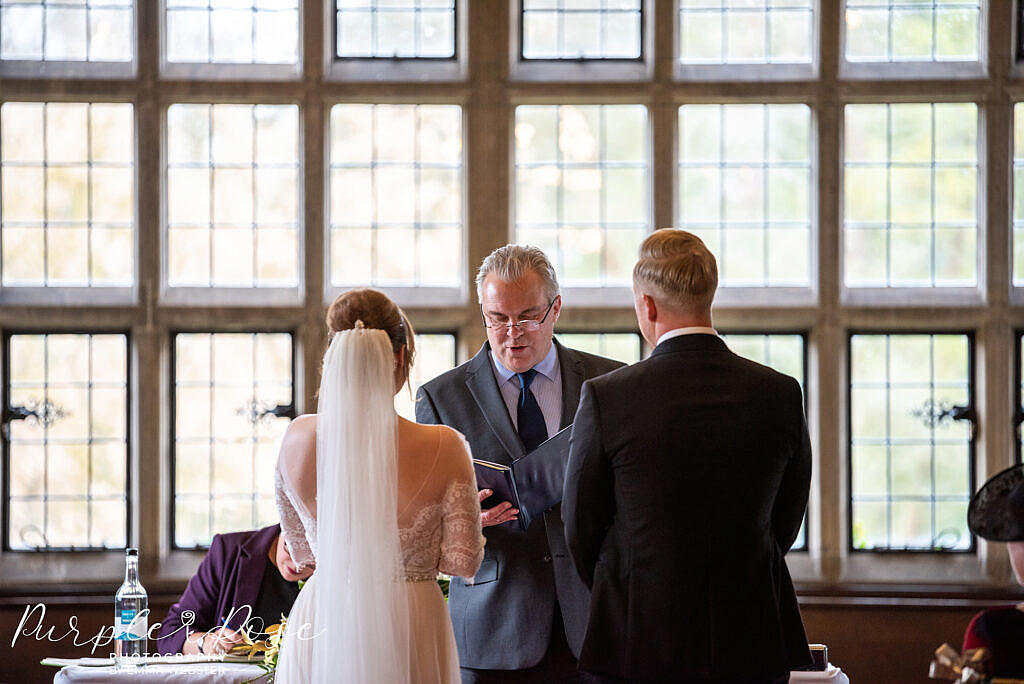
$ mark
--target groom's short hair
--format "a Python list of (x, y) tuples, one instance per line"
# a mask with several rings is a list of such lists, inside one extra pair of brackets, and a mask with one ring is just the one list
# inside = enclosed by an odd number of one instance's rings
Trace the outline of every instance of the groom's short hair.
[(677, 229), (660, 229), (648, 236), (641, 245), (638, 260), (633, 271), (634, 283), (651, 287), (655, 292), (683, 311), (690, 312), (710, 311), (718, 282), (717, 262), (714, 256), (700, 238), (689, 232)]

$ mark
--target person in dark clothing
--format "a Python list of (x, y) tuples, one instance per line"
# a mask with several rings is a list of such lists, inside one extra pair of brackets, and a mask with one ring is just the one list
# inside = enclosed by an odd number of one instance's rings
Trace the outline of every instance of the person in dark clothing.
[(307, 579), (314, 569), (297, 570), (281, 539), (280, 525), (275, 524), (258, 530), (215, 535), (208, 552), (177, 603), (172, 606), (167, 616), (162, 622), (157, 641), (157, 653), (211, 654), (224, 653), (243, 640), (240, 630), (245, 625), (250, 633), (260, 633), (268, 626), (280, 622), (282, 614), (287, 615), (299, 591), (298, 581)]
[[(968, 512), (968, 525), (975, 535), (991, 541), (1007, 542), (1010, 561), (1017, 582), (1024, 586), (1024, 463), (1002, 471), (987, 482), (972, 498)], [(973, 617), (964, 635), (963, 649), (987, 648), (992, 658), (988, 675), (995, 677), (1024, 678), (1024, 603), (988, 608)]]
[(790, 671), (812, 664), (795, 592), (784, 557), (797, 536), (808, 501), (812, 456), (798, 381), (733, 354), (712, 326), (711, 307), (717, 284), (717, 263), (700, 238), (682, 230), (667, 229), (654, 232), (643, 241), (634, 271), (634, 297), (640, 332), (654, 348), (648, 359), (585, 381), (574, 422), (562, 506), (566, 543), (580, 577), (592, 590), (579, 667), (604, 682), (681, 681), (723, 684), (764, 684), (788, 681)]

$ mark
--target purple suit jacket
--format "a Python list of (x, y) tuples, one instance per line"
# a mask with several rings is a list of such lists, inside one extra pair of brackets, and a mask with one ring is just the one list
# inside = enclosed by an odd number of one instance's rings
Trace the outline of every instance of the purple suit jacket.
[[(227, 617), (234, 607), (238, 609), (229, 621), (228, 626), (237, 630), (250, 615), (242, 606), (254, 607), (267, 570), (278, 571), (269, 560), (268, 551), (275, 538), (280, 532), (280, 524), (275, 524), (258, 530), (215, 535), (208, 552), (177, 603), (173, 604), (161, 627), (157, 640), (158, 653), (180, 653), (189, 632), (212, 630), (219, 626), (223, 617)], [(189, 610), (195, 615), (192, 623), (185, 626), (181, 615)]]

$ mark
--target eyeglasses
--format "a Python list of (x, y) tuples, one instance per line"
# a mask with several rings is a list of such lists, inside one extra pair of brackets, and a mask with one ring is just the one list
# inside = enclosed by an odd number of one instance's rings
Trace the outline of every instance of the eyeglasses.
[(485, 322), (484, 327), (490, 329), (505, 329), (505, 333), (509, 334), (513, 326), (522, 332), (536, 332), (546, 320), (558, 296), (556, 295), (550, 302), (543, 316), (540, 320), (530, 319), (526, 319), (516, 322), (510, 321), (506, 323), (501, 323), (493, 321), (485, 314), (482, 313)]

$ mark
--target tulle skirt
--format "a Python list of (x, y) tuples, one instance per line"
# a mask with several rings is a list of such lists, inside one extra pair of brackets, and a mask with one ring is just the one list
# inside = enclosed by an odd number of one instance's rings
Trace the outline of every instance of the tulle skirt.
[[(410, 660), (411, 684), (457, 684), (461, 681), (457, 651), (452, 627), (443, 595), (436, 581), (400, 582), (396, 587), (407, 592), (410, 622)], [(329, 599), (317, 596), (316, 573), (304, 585), (289, 613), (275, 676), (275, 684), (315, 684), (312, 674), (312, 663), (317, 654), (339, 646), (324, 635), (317, 636), (319, 632), (316, 626), (315, 605), (331, 608), (323, 603)]]

